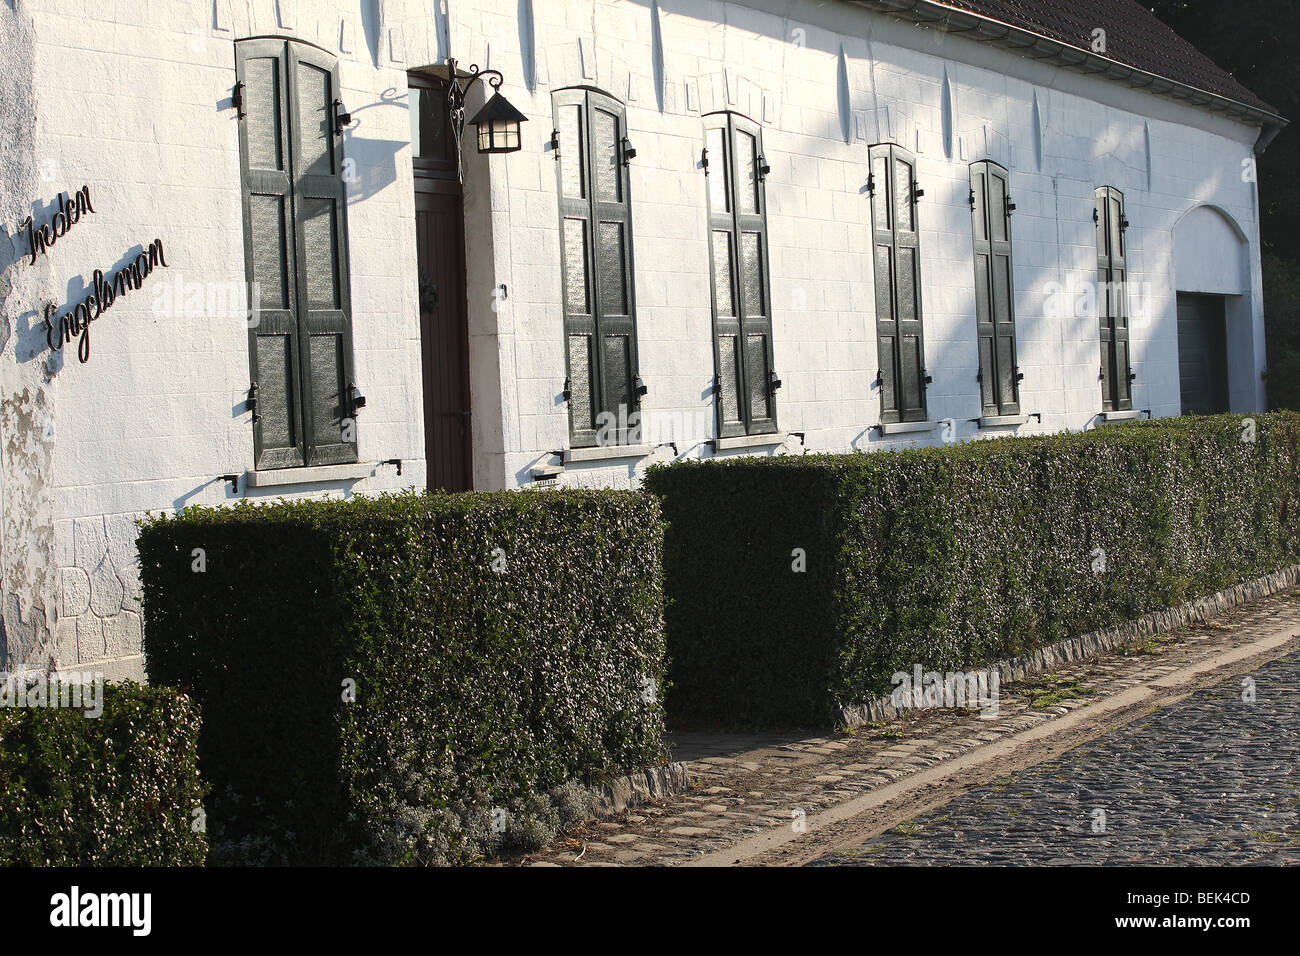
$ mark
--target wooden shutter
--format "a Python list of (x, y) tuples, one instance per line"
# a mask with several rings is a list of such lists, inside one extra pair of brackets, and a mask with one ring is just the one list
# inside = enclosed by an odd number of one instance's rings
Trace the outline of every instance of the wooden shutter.
[(738, 114), (720, 113), (706, 117), (710, 268), (713, 294), (713, 322), (718, 431), (720, 437), (776, 432), (770, 286), (761, 128)]
[(888, 143), (870, 147), (874, 276), (875, 282), (882, 423), (922, 421), (926, 418), (926, 374), (924, 364), (923, 318), (920, 277), (920, 256), (916, 209), (915, 159), (910, 152)]
[(1127, 410), (1132, 408), (1125, 238), (1126, 223), (1122, 192), (1112, 187), (1101, 187), (1096, 190), (1094, 216), (1096, 227), (1099, 287), (1097, 298), (1100, 338), (1103, 410)]
[(1008, 172), (998, 164), (986, 161), (971, 165), (971, 185), (976, 293), (977, 326), (982, 410), (989, 415), (1014, 415), (1020, 412), (1016, 356)]
[[(614, 99), (585, 90), (564, 90), (553, 95), (553, 108), (559, 139), (558, 169), (567, 378), (571, 440), (575, 447), (596, 445), (602, 435), (611, 435), (617, 443), (628, 442), (634, 433), (626, 424), (635, 425), (641, 402), (636, 387), (638, 361), (636, 337), (629, 182), (622, 143), (627, 134), (625, 108)], [(601, 429), (607, 420), (618, 424), (614, 429)]]
[(236, 44), (236, 79), (240, 85), (240, 131), (246, 271), (259, 292), (260, 312), (249, 332), (250, 370), (257, 400), (254, 427), (255, 464), (258, 469), (357, 461), (357, 444), (349, 388), (353, 381), (350, 303), (346, 239), (346, 206), (340, 137), (334, 134), (334, 102), (339, 90), (335, 59), (313, 48), (281, 40), (257, 39)]
[(288, 113), (287, 70), (284, 40), (249, 40), (236, 45), (236, 77), (241, 92), (240, 147), (243, 178), (243, 218), (246, 270), (251, 290), (257, 290), (259, 312), (249, 330), (251, 380), (257, 399), (254, 417), (255, 467), (276, 468), (305, 465), (302, 425), (298, 410), (300, 386), (297, 278)]
[(356, 428), (349, 392), (353, 379), (349, 284), (346, 242), (346, 188), (342, 175), (342, 136), (335, 135), (334, 102), (339, 90), (338, 65), (333, 57), (307, 45), (288, 43), (294, 188), (303, 374), (303, 416), (311, 465), (357, 461)]

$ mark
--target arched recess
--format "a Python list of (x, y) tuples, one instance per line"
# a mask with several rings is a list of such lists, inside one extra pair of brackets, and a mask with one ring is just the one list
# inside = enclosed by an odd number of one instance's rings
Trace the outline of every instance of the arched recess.
[(1249, 243), (1245, 233), (1231, 216), (1218, 206), (1205, 204), (1193, 207), (1178, 220), (1173, 229), (1173, 241), (1176, 290), (1184, 292), (1229, 295), (1247, 295), (1250, 288)]
[(1254, 296), (1250, 240), (1236, 220), (1223, 209), (1210, 203), (1192, 207), (1179, 218), (1173, 229), (1173, 284), (1176, 295), (1180, 402), (1183, 413), (1244, 412), (1259, 410), (1262, 401), (1259, 372), (1263, 360), (1262, 317)]

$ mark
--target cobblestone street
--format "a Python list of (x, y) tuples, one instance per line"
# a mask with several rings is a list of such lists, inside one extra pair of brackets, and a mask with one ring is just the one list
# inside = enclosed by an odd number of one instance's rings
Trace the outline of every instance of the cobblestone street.
[[(943, 808), (908, 821), (869, 841), (859, 850), (840, 853), (818, 862), (860, 865), (986, 864), (1003, 865), (1099, 864), (1178, 865), (1300, 864), (1300, 651), (1221, 684), (1029, 770), (965, 794)], [(1243, 700), (1243, 678), (1254, 680), (1254, 703)]]
[[(1138, 640), (1114, 652), (1004, 685), (999, 717), (991, 721), (962, 710), (928, 710), (845, 734), (674, 734), (674, 759), (686, 761), (698, 782), (693, 790), (595, 822), (514, 863), (538, 865), (609, 865), (1044, 862), (1230, 862), (1300, 860), (1296, 816), (1300, 779), (1290, 770), (1300, 753), (1300, 668), (1300, 590), (1289, 590), (1215, 615), (1202, 623)], [(1080, 721), (1049, 754), (1018, 741), (1026, 735), (1049, 734), (1074, 720)], [(1153, 714), (1140, 697), (1123, 708), (1124, 698), (1149, 692), (1171, 705)], [(1213, 662), (1235, 651), (1264, 656), (1223, 669)], [(1242, 703), (1239, 673), (1256, 679), (1256, 704)], [(1208, 667), (1205, 676), (1178, 693), (1180, 675)], [(1094, 808), (1105, 810), (1105, 833), (1092, 834)], [(1087, 725), (1109, 719), (1116, 723), (1088, 732)], [(1257, 644), (1271, 634), (1275, 652)], [(808, 832), (793, 832), (806, 818)]]

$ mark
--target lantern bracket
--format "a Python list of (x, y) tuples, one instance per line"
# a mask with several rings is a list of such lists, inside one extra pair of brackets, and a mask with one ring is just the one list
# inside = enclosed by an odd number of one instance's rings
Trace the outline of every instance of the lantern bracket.
[(498, 93), (504, 80), (503, 73), (494, 69), (482, 69), (476, 64), (471, 64), (465, 76), (458, 75), (455, 58), (447, 58), (448, 78), (447, 101), (451, 130), (455, 144), (458, 167), (458, 176), (463, 181), (463, 162), (461, 156), (461, 150), (464, 128), (466, 124), (465, 107), (469, 92), (477, 82), (486, 79), (494, 95)]

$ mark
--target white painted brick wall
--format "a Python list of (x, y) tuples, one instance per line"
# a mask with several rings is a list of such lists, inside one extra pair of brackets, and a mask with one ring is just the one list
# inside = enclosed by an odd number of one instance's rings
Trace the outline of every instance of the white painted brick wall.
[[(468, 147), (465, 204), (476, 486), (517, 487), (567, 443), (555, 161), (549, 149), (552, 90), (585, 83), (628, 101), (639, 342), (648, 432), (670, 423), (681, 456), (708, 456), (714, 413), (702, 113), (731, 107), (761, 122), (771, 173), (766, 184), (780, 428), (805, 434), (810, 450), (870, 449), (939, 441), (939, 432), (889, 441), (868, 429), (879, 420), (866, 146), (889, 139), (918, 152), (919, 212), (930, 418), (956, 420), (959, 438), (990, 437), (967, 422), (979, 414), (968, 164), (988, 157), (1010, 167), (1022, 407), (1042, 415), (1020, 433), (1085, 428), (1100, 410), (1096, 317), (1045, 315), (1048, 284), (1095, 282), (1093, 188), (1113, 184), (1126, 192), (1131, 281), (1151, 287), (1151, 312), (1133, 324), (1134, 406), (1163, 416), (1179, 412), (1175, 309), (1174, 224), (1199, 205), (1234, 223), (1183, 256), (1212, 260), (1244, 250), (1246, 287), (1237, 312), (1248, 365), (1235, 370), (1234, 408), (1256, 408), (1263, 357), (1255, 189), (1239, 175), (1258, 131), (1207, 112), (840, 3), (595, 0), (448, 0), (446, 7), (412, 0), (376, 4), (211, 0), (140, 4), (39, 1), (22, 5), (34, 28), (35, 146), (26, 163), (54, 161), (52, 179), (25, 186), (32, 204), (88, 183), (97, 211), (32, 268), (22, 264), (25, 301), (5, 304), (6, 318), (71, 298), (94, 268), (110, 269), (134, 246), (161, 238), (171, 265), (93, 326), (91, 363), (64, 362), (42, 387), (53, 430), (50, 488), (20, 500), (51, 511), (49, 555), (28, 547), (25, 560), (52, 567), (53, 639), (61, 664), (111, 660), (124, 672), (139, 668), (139, 610), (132, 521), (145, 511), (235, 500), (217, 476), (252, 467), (246, 334), (241, 320), (153, 314), (150, 295), (162, 281), (244, 281), (237, 128), (231, 102), (235, 38), (262, 34), (304, 38), (340, 57), (344, 101), (357, 120), (343, 146), (358, 175), (348, 194), (356, 376), (369, 401), (358, 422), (361, 460), (404, 459), (401, 478), (387, 465), (354, 485), (302, 486), (244, 492), (249, 497), (378, 491), (425, 482), (406, 70), (456, 58), (504, 71), (506, 96), (528, 116), (522, 152), (485, 159)], [(673, 457), (664, 447), (645, 460), (569, 465), (562, 484), (634, 486), (647, 463)], [(0, 386), (17, 395), (45, 357), (22, 354), (33, 319), (4, 347)], [(950, 154), (945, 150), (944, 83), (952, 101)], [(656, 86), (654, 35), (662, 36), (662, 87)], [(510, 297), (492, 309), (492, 289), (504, 282)], [(532, 32), (520, 28), (519, 12), (531, 6)]]

